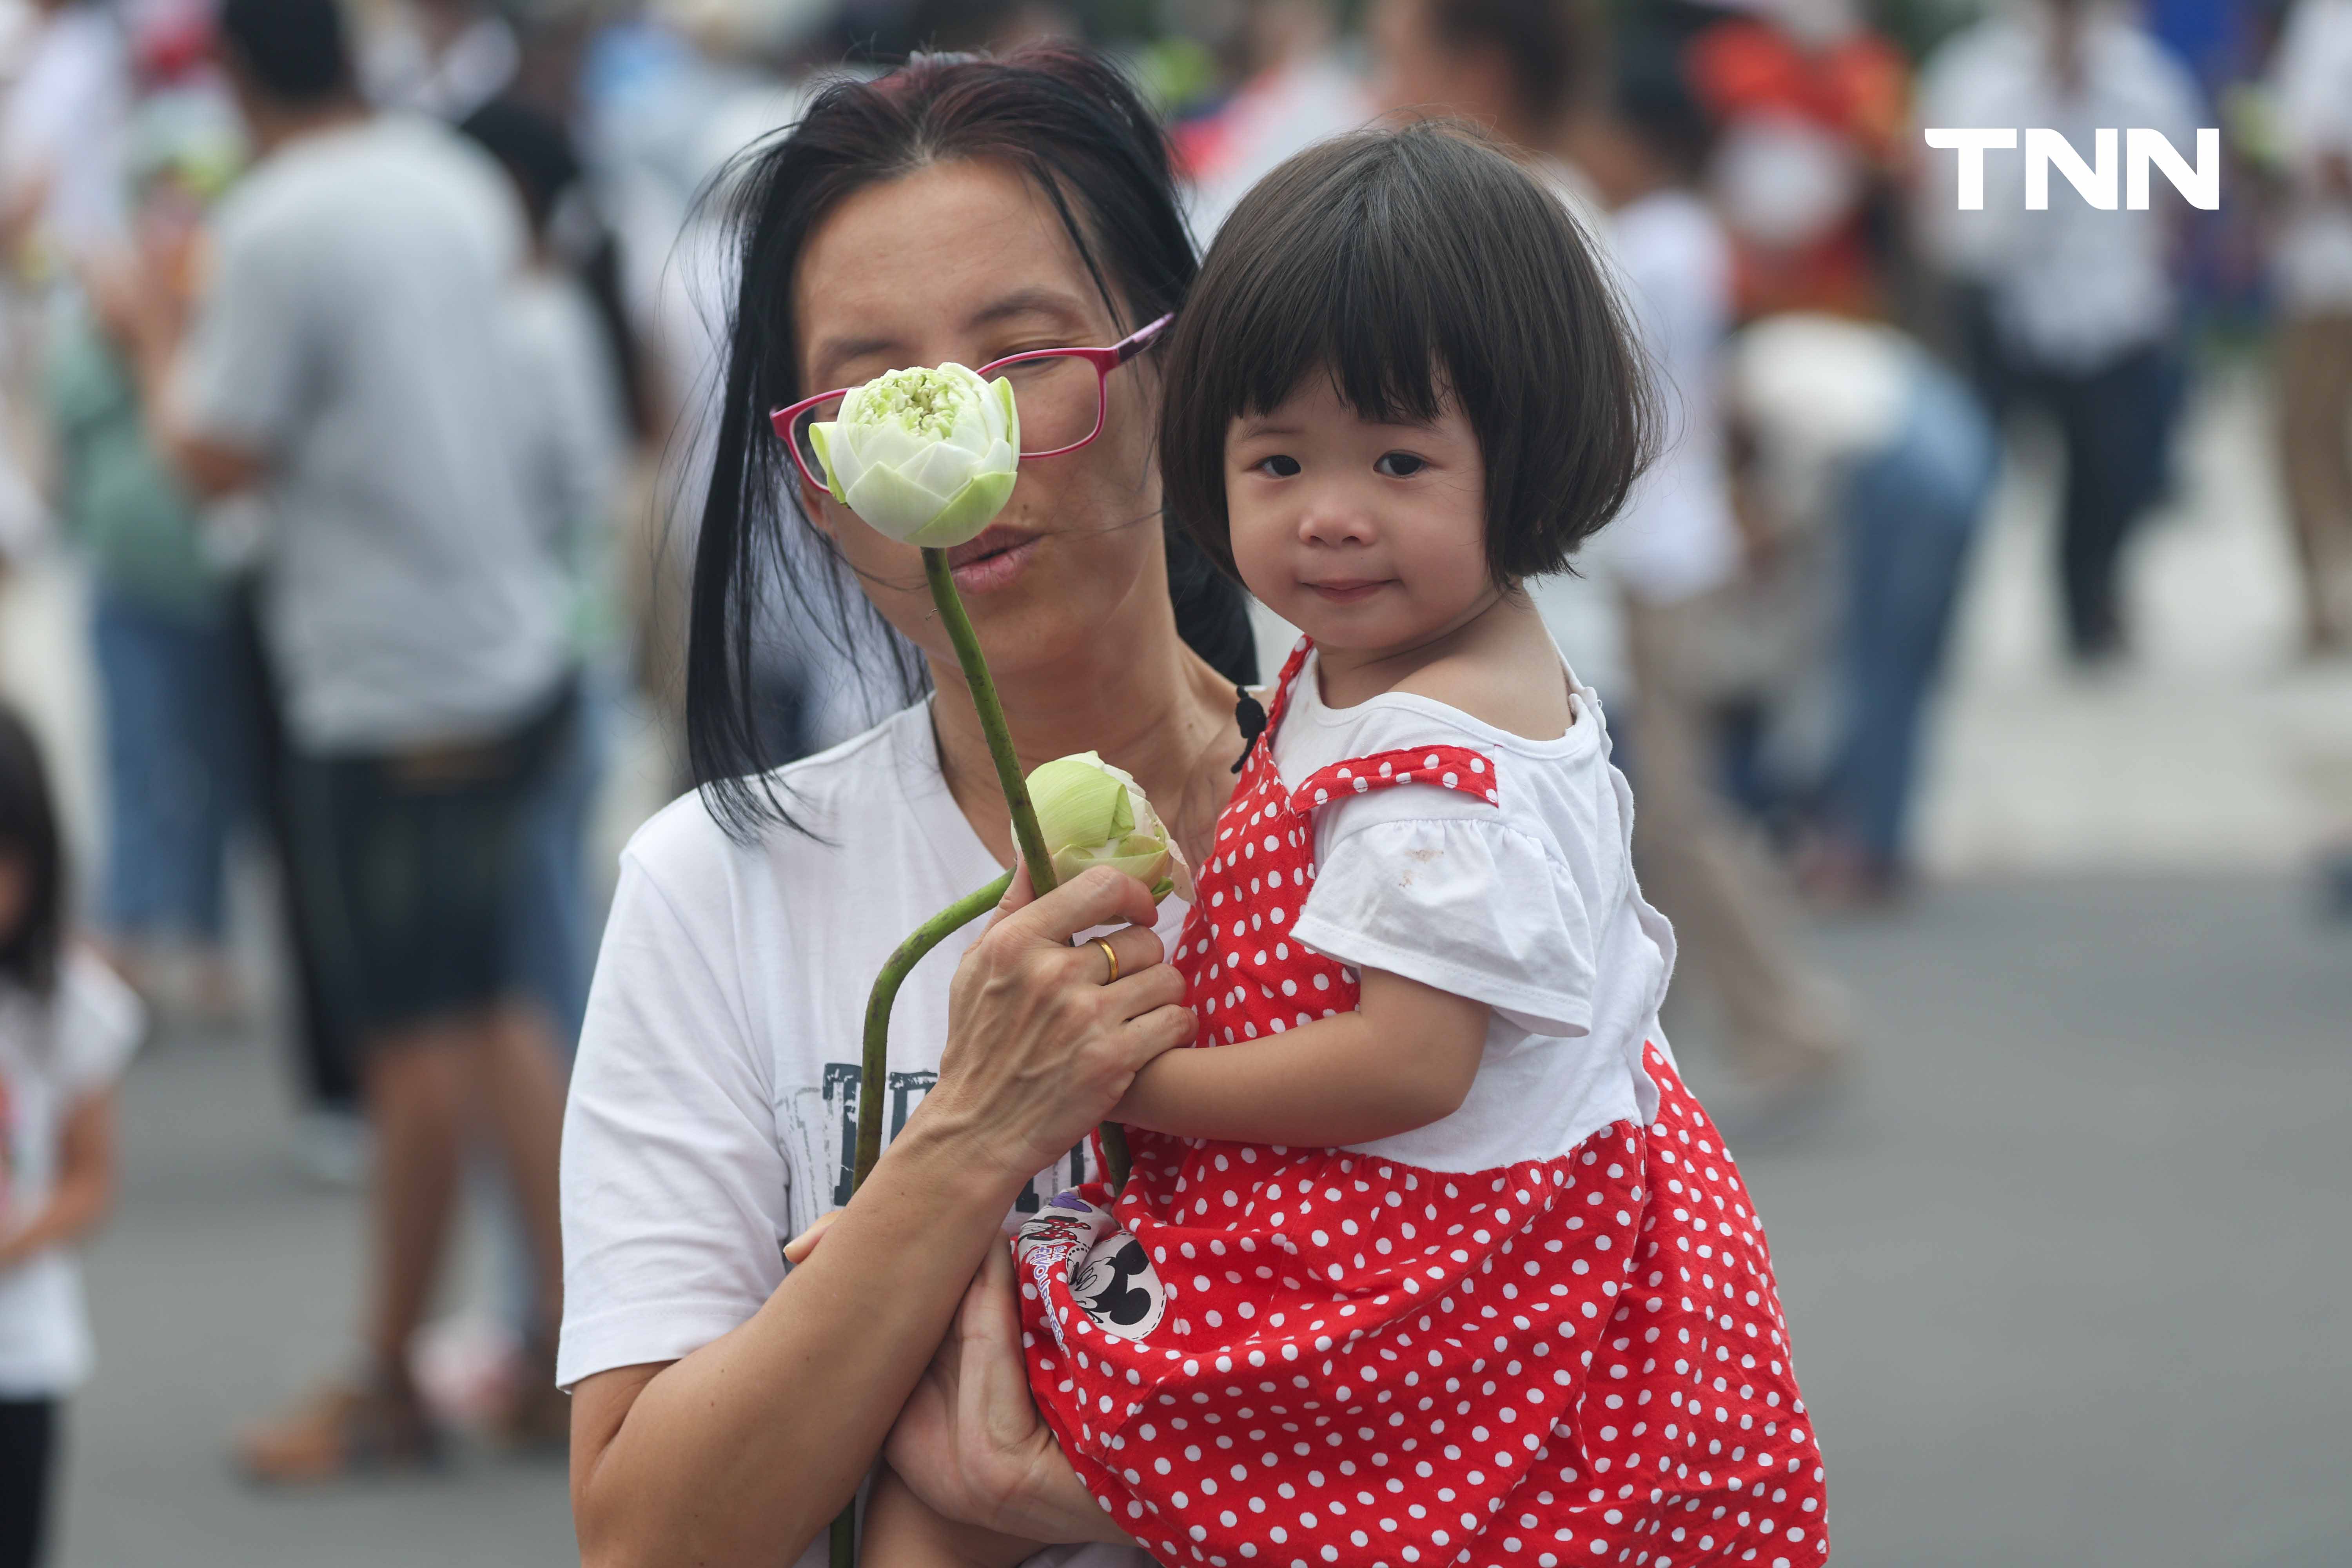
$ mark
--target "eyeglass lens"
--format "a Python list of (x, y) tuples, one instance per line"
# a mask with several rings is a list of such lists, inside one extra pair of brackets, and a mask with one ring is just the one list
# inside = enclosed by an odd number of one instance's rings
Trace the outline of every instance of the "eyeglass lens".
[[(1019, 422), (1020, 449), (1024, 457), (1055, 452), (1090, 439), (1099, 428), (1103, 413), (1102, 377), (1091, 363), (1080, 357), (1057, 355), (1017, 362), (995, 373), (1012, 384)], [(808, 434), (811, 425), (837, 417), (840, 405), (835, 398), (803, 411), (793, 422), (793, 443), (810, 475), (822, 479), (824, 471)]]

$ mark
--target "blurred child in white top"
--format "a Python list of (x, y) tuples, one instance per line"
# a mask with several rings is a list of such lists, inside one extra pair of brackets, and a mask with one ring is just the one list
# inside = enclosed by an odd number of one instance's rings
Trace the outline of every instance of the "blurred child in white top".
[(90, 1338), (73, 1247), (93, 1231), (110, 1207), (116, 1181), (114, 1088), (145, 1027), (142, 1007), (130, 989), (89, 952), (66, 945), (63, 931), (63, 857), (53, 804), (37, 746), (20, 718), (0, 709), (0, 1566), (39, 1561), (59, 1405), (90, 1371)]

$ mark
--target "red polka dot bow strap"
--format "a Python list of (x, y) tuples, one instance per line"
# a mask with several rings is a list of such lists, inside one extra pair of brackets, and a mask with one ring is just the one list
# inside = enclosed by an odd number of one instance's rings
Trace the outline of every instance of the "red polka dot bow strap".
[(1467, 748), (1441, 745), (1384, 752), (1332, 764), (1307, 777), (1291, 795), (1292, 810), (1304, 813), (1348, 795), (1400, 784), (1422, 784), (1468, 794), (1491, 804), (1499, 803), (1496, 772), (1486, 757)]

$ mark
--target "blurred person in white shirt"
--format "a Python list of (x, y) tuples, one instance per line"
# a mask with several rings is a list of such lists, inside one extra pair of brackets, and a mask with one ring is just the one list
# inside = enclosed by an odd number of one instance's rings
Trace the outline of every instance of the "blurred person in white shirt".
[(2291, 184), (2288, 208), (2273, 259), (2280, 310), (2276, 341), (2279, 429), (2286, 491), (2303, 569), (2305, 650), (2314, 655), (2342, 653), (2352, 642), (2352, 0), (2299, 0), (2291, 13), (2273, 59), (2275, 101)]
[(1593, 43), (1572, 0), (1378, 0), (1369, 17), (1376, 94), (1388, 111), (1456, 114), (1488, 127), (1550, 183), (1610, 258), (1663, 388), (1667, 440), (1623, 511), (1580, 556), (1577, 573), (1534, 580), (1528, 589), (1574, 672), (1603, 698), (1633, 708), (1623, 748), (1637, 796), (1633, 847), (1638, 873), (1723, 1005), (1726, 1048), (1755, 1096), (1733, 1114), (1758, 1132), (1792, 1128), (1835, 1079), (1851, 1042), (1843, 998), (1805, 963), (1790, 938), (1801, 919), (1777, 868), (1743, 835), (1717, 786), (1710, 722), (1686, 677), (1686, 656), (1712, 599), (1738, 574), (1741, 552), (1727, 494), (1717, 402), (1717, 354), (1732, 310), (1731, 254), (1719, 225), (1688, 186), (1706, 133), (1666, 51), (1630, 40), (1615, 58), (1609, 105), (1594, 106), (1582, 89), (1594, 66)]
[(124, 174), (125, 138), (131, 102), (131, 64), (125, 35), (111, 8), (94, 0), (35, 0), (38, 21), (0, 118), (0, 234), (19, 263), (45, 271), (79, 262), (122, 239), (127, 226)]
[[(36, 489), (47, 483), (47, 434), (37, 412), (52, 314), (74, 303), (76, 272), (122, 249), (127, 231), (124, 153), (132, 91), (129, 48), (114, 10), (99, 0), (30, 0), (6, 27), (14, 77), (0, 98), (0, 471), (23, 474)], [(29, 531), (21, 528), (7, 544), (18, 548), (32, 542)], [(20, 523), (28, 521), (19, 507), (11, 507)], [(22, 500), (14, 486), (5, 500)]]
[(29, 729), (13, 710), (0, 707), (0, 1568), (36, 1568), (42, 1563), (61, 1444), (61, 1412), (93, 1368), (92, 1336), (78, 1253), (111, 1208), (118, 1178), (116, 1087), (146, 1031), (138, 997), (87, 947), (71, 939), (67, 913), (68, 870), (46, 767)]
[[(2081, 662), (2120, 655), (2126, 643), (2117, 572), (2129, 532), (2162, 490), (2180, 388), (2180, 307), (2173, 276), (2178, 201), (2163, 178), (2152, 179), (2151, 207), (2097, 209), (2064, 177), (2052, 179), (2046, 210), (2025, 209), (2023, 150), (1985, 154), (1982, 210), (1958, 209), (1956, 153), (1924, 151), (1919, 221), (1927, 253), (1961, 283), (1974, 369), (1988, 402), (1998, 411), (2019, 400), (2044, 406), (2057, 424), (2066, 452), (2059, 560), (2068, 649)], [(1922, 78), (1916, 113), (1921, 127), (2054, 128), (2087, 160), (2099, 129), (2153, 128), (2186, 158), (2193, 155), (2202, 103), (2194, 79), (2153, 36), (2119, 10), (2093, 0), (2031, 0), (1959, 33), (1935, 52)]]

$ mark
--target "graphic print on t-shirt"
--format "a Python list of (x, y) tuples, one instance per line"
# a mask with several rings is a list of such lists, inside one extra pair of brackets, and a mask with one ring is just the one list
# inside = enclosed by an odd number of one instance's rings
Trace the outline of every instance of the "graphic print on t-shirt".
[[(862, 1067), (858, 1062), (825, 1062), (819, 1083), (789, 1091), (780, 1108), (786, 1129), (785, 1145), (795, 1177), (790, 1197), (791, 1226), (795, 1235), (824, 1213), (845, 1206), (850, 1199)], [(938, 1080), (936, 1071), (891, 1071), (887, 1075), (885, 1142), (897, 1136)], [(1092, 1166), (1084, 1143), (1025, 1186), (1015, 1202), (1016, 1213), (1036, 1214), (1048, 1195), (1085, 1182)]]

